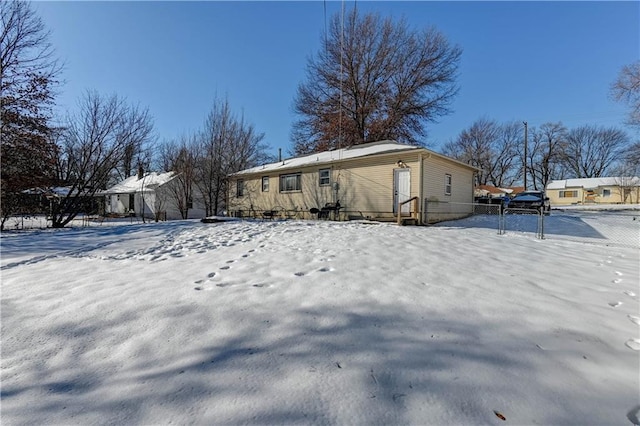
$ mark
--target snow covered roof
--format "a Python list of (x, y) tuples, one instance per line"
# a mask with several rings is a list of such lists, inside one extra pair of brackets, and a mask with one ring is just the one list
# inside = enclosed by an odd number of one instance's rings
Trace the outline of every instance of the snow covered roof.
[(580, 178), (576, 179), (554, 180), (547, 185), (547, 189), (583, 188), (588, 189), (593, 189), (606, 186), (617, 186), (621, 185), (630, 186), (640, 186), (640, 178), (636, 177), (602, 177), (598, 178)]
[[(20, 191), (24, 194), (35, 195), (43, 195), (47, 197), (65, 197), (70, 194), (77, 195), (80, 193), (78, 189), (71, 190), (71, 187), (51, 187), (47, 188), (35, 187)], [(87, 190), (85, 190), (85, 194), (87, 194)]]
[(99, 195), (120, 194), (143, 192), (143, 186), (145, 191), (150, 190), (167, 183), (175, 177), (175, 172), (169, 172), (163, 173), (149, 172), (142, 179), (138, 179), (137, 175), (132, 176), (106, 190), (100, 192)]
[(490, 185), (478, 185), (474, 190), (477, 195), (498, 195), (511, 194), (514, 189), (497, 187)]
[(246, 169), (233, 174), (237, 175), (268, 172), (312, 165), (317, 164), (325, 164), (342, 160), (359, 158), (383, 153), (394, 152), (409, 151), (425, 149), (421, 147), (402, 144), (392, 141), (387, 140), (378, 142), (356, 145), (346, 148), (322, 152), (294, 158), (286, 159), (282, 161)]

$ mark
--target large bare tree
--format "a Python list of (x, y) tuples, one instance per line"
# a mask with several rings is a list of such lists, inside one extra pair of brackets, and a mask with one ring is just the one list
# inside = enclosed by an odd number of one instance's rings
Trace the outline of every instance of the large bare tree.
[(469, 128), (462, 131), (456, 139), (445, 144), (442, 153), (482, 169), (477, 175), (477, 184), (490, 184), (498, 187), (511, 186), (517, 177), (519, 172), (517, 164), (518, 156), (518, 148), (521, 144), (522, 135), (519, 130), (520, 126), (516, 123), (499, 124), (494, 120), (483, 118), (473, 123)]
[(616, 80), (611, 87), (611, 94), (615, 100), (626, 103), (630, 109), (628, 117), (628, 124), (640, 127), (640, 60), (639, 60), (622, 68)]
[(24, 210), (22, 192), (35, 187), (45, 187), (50, 185), (54, 176), (55, 143), (51, 134), (50, 122), (54, 91), (61, 67), (54, 55), (54, 51), (49, 41), (50, 35), (43, 23), (31, 7), (30, 3), (24, 1), (9, 0), (0, 2), (0, 118), (1, 198), (0, 202), (2, 219), (0, 229), (9, 215)]
[(132, 107), (116, 95), (105, 97), (93, 91), (87, 91), (79, 102), (76, 114), (70, 116), (61, 137), (57, 166), (59, 183), (66, 188), (54, 205), (52, 216), (53, 227), (64, 227), (80, 213), (84, 212), (89, 213), (97, 207), (93, 205), (95, 194), (109, 185), (112, 181), (114, 171), (124, 158), (126, 149), (134, 141), (147, 139), (152, 131), (150, 117), (137, 108)]
[(529, 140), (527, 164), (527, 173), (532, 179), (534, 189), (539, 190), (544, 190), (549, 182), (554, 179), (560, 179), (564, 177), (563, 156), (567, 148), (567, 129), (559, 122), (557, 123), (544, 123), (538, 128), (531, 128), (531, 137)]
[(618, 162), (623, 158), (628, 147), (629, 139), (625, 132), (619, 129), (601, 127), (590, 125), (585, 125), (580, 127), (572, 129), (568, 132), (562, 162), (575, 178), (589, 178), (606, 176)]
[(292, 131), (295, 153), (300, 154), (388, 139), (396, 140), (403, 143), (422, 144), (426, 131), (426, 123), (448, 113), (450, 101), (457, 92), (455, 81), (461, 51), (459, 47), (450, 45), (445, 36), (434, 28), (417, 31), (412, 30), (404, 19), (396, 21), (373, 14), (360, 15), (355, 7), (344, 17), (337, 13), (331, 20), (328, 33), (323, 35), (322, 48), (316, 55), (308, 60), (306, 81), (299, 85), (294, 103), (294, 111), (300, 118), (294, 124)]

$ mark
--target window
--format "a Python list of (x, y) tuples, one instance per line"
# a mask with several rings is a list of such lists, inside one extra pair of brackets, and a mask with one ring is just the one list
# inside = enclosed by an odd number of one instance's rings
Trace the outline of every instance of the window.
[(452, 191), (452, 175), (450, 174), (445, 174), (445, 195), (451, 195)]
[(263, 178), (262, 176), (262, 192), (268, 192), (269, 190), (269, 178), (268, 176), (264, 176)]
[(602, 196), (605, 197), (610, 197), (611, 195), (611, 190), (609, 189), (603, 189), (602, 192)]
[(330, 184), (330, 172), (331, 170), (327, 168), (328, 169), (320, 169), (319, 172), (319, 186), (329, 186)]
[(236, 197), (242, 197), (244, 194), (244, 180), (242, 179), (238, 179), (236, 183)]
[(578, 191), (576, 190), (572, 190), (570, 191), (560, 191), (559, 193), (559, 197), (562, 198), (574, 198), (578, 197)]
[(280, 192), (301, 191), (301, 173), (294, 173), (292, 174), (280, 175)]

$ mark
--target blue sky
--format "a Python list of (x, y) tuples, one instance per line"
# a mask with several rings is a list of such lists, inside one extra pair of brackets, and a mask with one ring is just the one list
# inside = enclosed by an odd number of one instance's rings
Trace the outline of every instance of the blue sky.
[(452, 105), (453, 113), (428, 126), (427, 145), (436, 150), (482, 116), (502, 121), (527, 121), (531, 127), (550, 121), (561, 121), (569, 127), (590, 124), (622, 127), (627, 108), (609, 99), (609, 88), (622, 66), (640, 59), (640, 2), (350, 2), (326, 1), (270, 2), (118, 2), (41, 2), (32, 4), (52, 34), (51, 42), (65, 65), (58, 103), (61, 111), (73, 112), (82, 93), (89, 88), (103, 94), (115, 93), (150, 109), (159, 140), (176, 138), (200, 129), (215, 97), (227, 97), (233, 109), (255, 125), (275, 154), (280, 147), (285, 155), (291, 148), (289, 137), (294, 117), (292, 105), (298, 84), (304, 80), (307, 58), (319, 52), (321, 35), (332, 14), (356, 5), (361, 12), (375, 11), (384, 16), (403, 17), (416, 29), (433, 25), (463, 49), (458, 80), (460, 90)]

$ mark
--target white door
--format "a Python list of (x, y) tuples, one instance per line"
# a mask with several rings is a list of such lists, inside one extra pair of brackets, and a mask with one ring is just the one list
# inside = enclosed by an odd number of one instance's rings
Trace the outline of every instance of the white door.
[[(393, 212), (397, 214), (397, 207), (399, 202), (403, 202), (411, 198), (410, 191), (410, 169), (394, 169), (394, 193)], [(410, 214), (411, 210), (411, 203), (406, 203), (401, 208), (402, 213)]]

